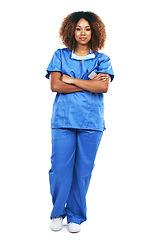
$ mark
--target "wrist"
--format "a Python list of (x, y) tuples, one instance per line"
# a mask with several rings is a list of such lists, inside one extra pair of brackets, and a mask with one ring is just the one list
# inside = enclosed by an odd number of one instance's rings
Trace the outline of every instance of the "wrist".
[(69, 75), (67, 78), (67, 82), (68, 84), (72, 84), (72, 79)]
[(70, 84), (75, 84), (75, 78), (70, 77)]

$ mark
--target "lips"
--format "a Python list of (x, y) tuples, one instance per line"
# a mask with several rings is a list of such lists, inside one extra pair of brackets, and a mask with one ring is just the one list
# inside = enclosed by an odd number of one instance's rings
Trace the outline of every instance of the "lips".
[(88, 38), (81, 37), (80, 40), (84, 41)]

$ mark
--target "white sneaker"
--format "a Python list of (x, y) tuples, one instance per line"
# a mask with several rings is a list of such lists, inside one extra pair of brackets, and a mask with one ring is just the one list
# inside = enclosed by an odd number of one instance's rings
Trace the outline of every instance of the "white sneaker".
[(52, 231), (60, 231), (62, 229), (63, 223), (63, 219), (60, 215), (60, 217), (56, 217), (51, 219), (50, 228)]
[(70, 233), (77, 233), (81, 231), (81, 225), (74, 223), (72, 223), (72, 222), (68, 224), (68, 229)]

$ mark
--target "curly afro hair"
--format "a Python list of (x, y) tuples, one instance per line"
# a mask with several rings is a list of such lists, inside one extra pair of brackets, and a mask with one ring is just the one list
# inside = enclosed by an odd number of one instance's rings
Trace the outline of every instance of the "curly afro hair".
[(92, 34), (90, 42), (89, 41), (90, 49), (94, 52), (96, 52), (104, 47), (106, 38), (106, 35), (105, 26), (100, 17), (96, 14), (92, 12), (86, 11), (88, 12), (80, 11), (78, 12), (74, 12), (70, 14), (63, 20), (59, 33), (60, 38), (61, 38), (64, 45), (70, 49), (74, 50), (75, 52), (76, 47), (75, 32), (76, 26), (79, 20), (83, 18), (84, 19), (88, 22), (91, 28), (91, 32)]

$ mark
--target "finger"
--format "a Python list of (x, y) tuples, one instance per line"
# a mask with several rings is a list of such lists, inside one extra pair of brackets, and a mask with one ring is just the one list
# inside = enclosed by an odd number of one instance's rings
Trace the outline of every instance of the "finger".
[(95, 77), (98, 79), (103, 75), (99, 74)]
[(103, 73), (101, 74), (99, 74), (96, 76), (97, 80), (101, 80), (101, 79), (106, 77)]
[(103, 78), (101, 77), (109, 78), (110, 76), (108, 74), (104, 73), (100, 73), (99, 75), (98, 73), (98, 78)]
[(98, 80), (101, 81), (106, 81), (110, 82), (111, 80), (110, 76), (109, 78), (107, 77), (102, 77)]
[(98, 80), (107, 80), (109, 79), (105, 76), (103, 76)]
[(109, 78), (109, 75), (107, 74), (103, 74), (103, 77), (108, 78)]
[(100, 77), (106, 74), (102, 73), (98, 73), (97, 77)]

